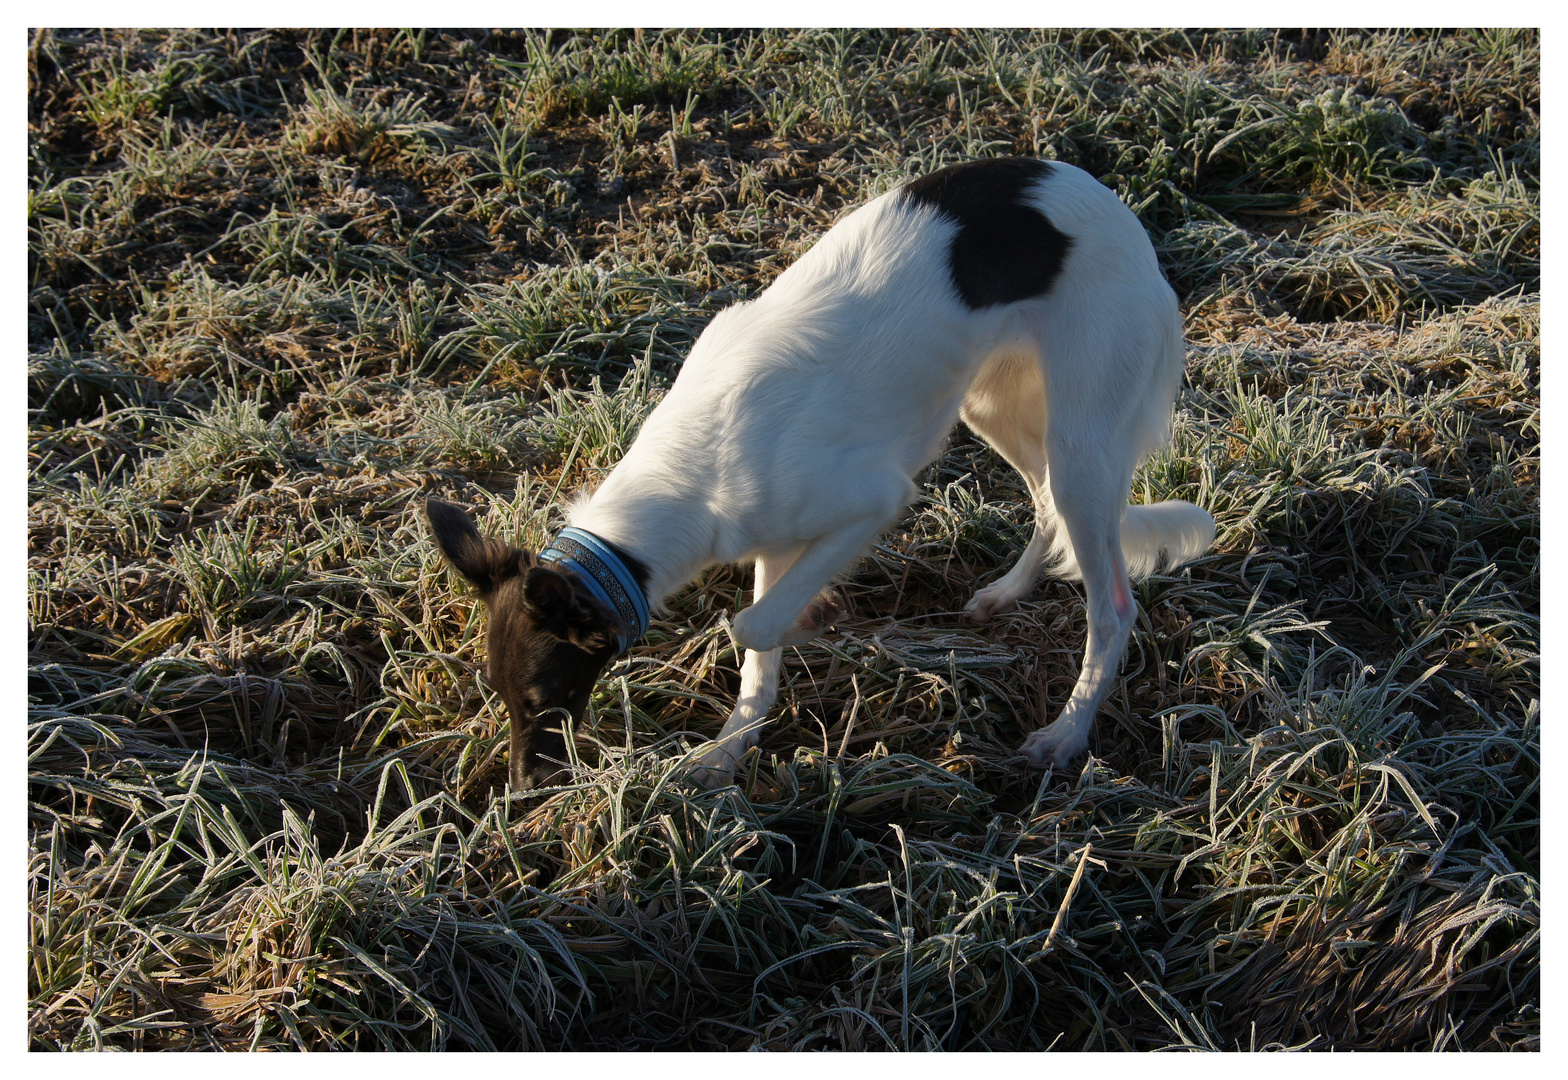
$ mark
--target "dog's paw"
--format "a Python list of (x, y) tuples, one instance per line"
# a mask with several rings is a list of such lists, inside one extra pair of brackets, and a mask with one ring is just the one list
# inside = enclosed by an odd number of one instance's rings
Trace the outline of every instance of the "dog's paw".
[(1089, 728), (1064, 723), (1059, 721), (1032, 733), (1023, 741), (1020, 751), (1032, 766), (1043, 768), (1049, 765), (1059, 769), (1065, 768), (1087, 751), (1089, 739)]
[(977, 591), (965, 607), (964, 612), (965, 619), (974, 624), (985, 624), (995, 615), (1008, 611), (1016, 606), (1018, 598), (1000, 581)]
[(804, 644), (822, 635), (844, 616), (846, 607), (840, 595), (832, 589), (825, 589), (797, 617), (792, 627), (780, 636), (779, 646), (795, 646)]
[(845, 614), (845, 604), (837, 593), (829, 589), (822, 592), (806, 606), (784, 632), (775, 636), (769, 632), (758, 613), (764, 609), (765, 605), (754, 605), (740, 612), (727, 624), (730, 637), (740, 648), (760, 652), (766, 652), (779, 647), (802, 645), (820, 636)]
[(734, 772), (739, 762), (756, 742), (754, 737), (749, 740), (741, 739), (722, 740), (715, 743), (691, 763), (687, 775), (692, 781), (710, 790), (726, 786), (732, 782)]

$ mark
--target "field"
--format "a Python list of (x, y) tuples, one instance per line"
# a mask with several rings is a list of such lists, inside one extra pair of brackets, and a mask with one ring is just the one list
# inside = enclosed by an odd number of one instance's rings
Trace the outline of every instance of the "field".
[[(37, 32), (28, 43), (28, 1031), (32, 1049), (1539, 1049), (1540, 47), (1537, 32), (809, 32)], [(938, 165), (1005, 152), (1053, 157), (1091, 170), (1138, 212), (1181, 299), (1191, 348), (1171, 445), (1138, 470), (1134, 500), (1192, 499), (1218, 518), (1216, 547), (1191, 568), (1135, 586), (1141, 613), (1122, 673), (1081, 769), (1031, 771), (1015, 751), (1071, 690), (1086, 634), (1079, 587), (1047, 579), (1019, 609), (977, 629), (959, 618), (965, 601), (1015, 559), (1031, 528), (1022, 480), (964, 428), (920, 479), (924, 498), (844, 577), (850, 615), (831, 636), (787, 654), (776, 719), (728, 788), (701, 790), (683, 772), (733, 703), (739, 662), (722, 620), (748, 601), (749, 571), (720, 566), (683, 592), (597, 687), (565, 787), (506, 796), (506, 712), (482, 680), (483, 611), (431, 542), (421, 508), (430, 494), (470, 507), (486, 529), (536, 550), (561, 523), (560, 502), (607, 474), (715, 311), (764, 287), (851, 206)]]

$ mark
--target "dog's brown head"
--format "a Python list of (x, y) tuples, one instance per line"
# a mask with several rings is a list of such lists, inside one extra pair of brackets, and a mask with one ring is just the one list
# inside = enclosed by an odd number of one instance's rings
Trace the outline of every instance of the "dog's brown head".
[(482, 537), (464, 510), (431, 498), (425, 507), (435, 537), (447, 560), (475, 586), (488, 609), (488, 680), (505, 701), (511, 718), (510, 773), (513, 788), (519, 790), (552, 781), (567, 758), (561, 722), (563, 709), (576, 723), (582, 720), (593, 684), (617, 653), (617, 636), (625, 631), (617, 615), (590, 594), (573, 573), (538, 564), (533, 555), (493, 537)]

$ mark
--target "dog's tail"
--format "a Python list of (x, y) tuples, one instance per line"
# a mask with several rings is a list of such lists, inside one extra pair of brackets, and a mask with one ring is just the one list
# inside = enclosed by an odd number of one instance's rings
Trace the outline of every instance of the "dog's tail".
[(1184, 500), (1170, 500), (1147, 505), (1129, 505), (1121, 522), (1121, 544), (1129, 575), (1134, 579), (1142, 578), (1161, 566), (1168, 570), (1174, 569), (1202, 555), (1215, 540), (1215, 519), (1204, 509)]
[[(1121, 522), (1120, 533), (1124, 559), (1130, 579), (1141, 579), (1157, 569), (1172, 570), (1202, 555), (1215, 540), (1215, 521), (1207, 511), (1187, 501), (1170, 500), (1146, 505), (1127, 505)], [(1066, 580), (1081, 580), (1082, 576), (1065, 525), (1048, 505), (1047, 514), (1055, 519), (1051, 551), (1046, 561), (1052, 575)]]

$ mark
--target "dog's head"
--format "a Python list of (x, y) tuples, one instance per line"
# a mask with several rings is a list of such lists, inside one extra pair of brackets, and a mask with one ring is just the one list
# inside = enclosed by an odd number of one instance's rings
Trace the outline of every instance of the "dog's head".
[(448, 562), (475, 586), (488, 609), (488, 680), (505, 701), (511, 718), (511, 779), (515, 790), (546, 783), (556, 777), (567, 757), (561, 722), (563, 712), (581, 722), (592, 686), (617, 653), (617, 636), (624, 631), (618, 616), (591, 595), (573, 573), (538, 564), (532, 554), (494, 538), (481, 536), (470, 517), (458, 507), (430, 498), (426, 508), (433, 533)]

